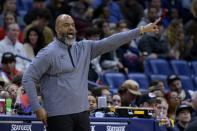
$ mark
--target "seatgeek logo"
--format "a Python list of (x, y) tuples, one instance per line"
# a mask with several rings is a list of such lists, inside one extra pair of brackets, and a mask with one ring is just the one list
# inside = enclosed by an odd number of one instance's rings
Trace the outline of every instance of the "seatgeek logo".
[(106, 128), (108, 129), (105, 131), (125, 131), (125, 126), (107, 126)]
[(32, 131), (31, 127), (33, 126), (31, 125), (20, 125), (12, 124), (11, 127), (11, 131)]
[[(125, 131), (126, 126), (106, 126), (106, 127), (105, 131)], [(92, 126), (91, 127), (91, 131), (96, 131), (96, 128), (95, 130), (96, 126), (94, 125)]]

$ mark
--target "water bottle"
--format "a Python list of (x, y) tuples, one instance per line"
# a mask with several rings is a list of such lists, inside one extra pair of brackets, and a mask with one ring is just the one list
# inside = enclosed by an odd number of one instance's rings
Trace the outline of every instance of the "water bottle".
[(11, 111), (12, 99), (11, 98), (7, 98), (6, 101), (6, 115), (11, 115)]

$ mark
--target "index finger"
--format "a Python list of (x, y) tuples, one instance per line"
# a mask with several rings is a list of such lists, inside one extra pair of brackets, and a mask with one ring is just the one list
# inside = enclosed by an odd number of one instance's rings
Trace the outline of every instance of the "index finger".
[(154, 23), (154, 25), (156, 25), (160, 22), (161, 18), (160, 16)]

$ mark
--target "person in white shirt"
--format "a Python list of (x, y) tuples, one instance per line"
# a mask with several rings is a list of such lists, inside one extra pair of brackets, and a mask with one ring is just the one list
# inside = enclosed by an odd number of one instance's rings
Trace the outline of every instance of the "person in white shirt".
[[(6, 30), (7, 35), (6, 36), (3, 40), (0, 41), (0, 60), (1, 62), (1, 57), (4, 52), (11, 52), (16, 55), (19, 55), (23, 57), (27, 57), (26, 56), (23, 44), (18, 41), (19, 29), (19, 25), (16, 23), (13, 23), (9, 24)], [(24, 72), (26, 69), (28, 65), (28, 61), (24, 60), (20, 58), (16, 58), (16, 69), (21, 72)]]

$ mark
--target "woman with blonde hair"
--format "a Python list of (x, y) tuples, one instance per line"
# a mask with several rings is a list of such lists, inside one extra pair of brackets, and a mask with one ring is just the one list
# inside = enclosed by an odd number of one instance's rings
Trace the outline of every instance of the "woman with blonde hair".
[(174, 58), (179, 59), (181, 54), (184, 50), (184, 38), (185, 40), (184, 31), (182, 19), (175, 19), (173, 20), (172, 20), (170, 24), (166, 30), (166, 37), (168, 42), (168, 46), (170, 51), (170, 54), (168, 54), (172, 57), (170, 58)]

